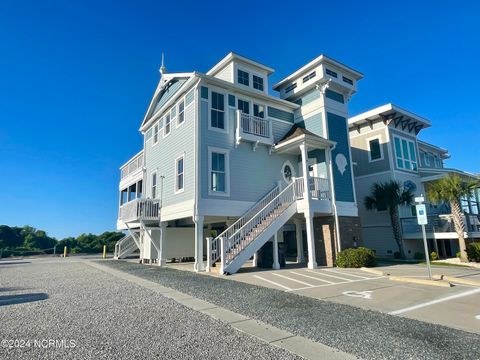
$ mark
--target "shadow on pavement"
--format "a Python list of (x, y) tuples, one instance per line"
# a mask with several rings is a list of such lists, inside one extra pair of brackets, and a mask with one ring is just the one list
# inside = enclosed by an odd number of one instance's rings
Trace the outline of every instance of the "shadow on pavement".
[(25, 303), (44, 300), (48, 299), (48, 294), (44, 293), (33, 293), (29, 294), (22, 294), (8, 295), (4, 295), (0, 296), (0, 307), (8, 305)]

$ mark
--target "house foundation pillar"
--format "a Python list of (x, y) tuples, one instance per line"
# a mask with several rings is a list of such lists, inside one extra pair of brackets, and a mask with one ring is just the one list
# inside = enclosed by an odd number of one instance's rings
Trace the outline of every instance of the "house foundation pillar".
[(166, 230), (167, 226), (166, 222), (162, 222), (161, 224), (160, 222), (160, 234), (159, 245), (158, 264), (159, 266), (163, 266), (166, 264), (165, 247)]
[(301, 219), (295, 219), (294, 221), (296, 230), (296, 234), (297, 254), (297, 263), (304, 263), (305, 261), (303, 245), (303, 238), (302, 223)]
[(307, 240), (308, 252), (308, 263), (307, 265), (309, 269), (313, 269), (317, 268), (316, 256), (315, 249), (315, 240), (314, 233), (313, 218), (313, 214), (309, 213), (305, 213), (306, 225)]
[(194, 216), (195, 230), (195, 258), (194, 271), (199, 272), (204, 271), (203, 254), (203, 238), (204, 216)]
[(276, 270), (280, 269), (279, 259), (278, 252), (278, 235), (276, 232), (273, 238), (273, 247), (272, 245), (273, 251), (273, 260), (272, 269)]

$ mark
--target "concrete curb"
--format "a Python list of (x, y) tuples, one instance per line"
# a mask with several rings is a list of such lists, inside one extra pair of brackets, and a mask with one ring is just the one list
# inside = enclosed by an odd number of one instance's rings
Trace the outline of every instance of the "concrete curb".
[(444, 280), (449, 282), (461, 284), (465, 285), (469, 285), (473, 286), (480, 287), (480, 281), (476, 280), (469, 279), (456, 277), (441, 275), (433, 275), (433, 278), (437, 280)]
[(362, 270), (362, 271), (378, 275), (383, 276), (384, 276), (384, 272), (380, 271), (381, 270), (376, 270), (371, 268), (361, 267), (360, 270)]
[(306, 359), (313, 360), (319, 359), (340, 360), (344, 359), (348, 360), (358, 359), (354, 355), (332, 348), (328, 346), (294, 334), (270, 325), (234, 312), (230, 310), (167, 287), (161, 285), (155, 282), (86, 260), (85, 264), (114, 276), (149, 289), (173, 300), (193, 310), (200, 312), (229, 325), (235, 329), (258, 339), (271, 345), (281, 348)]
[(393, 281), (405, 282), (418, 284), (425, 285), (444, 287), (449, 287), (453, 286), (453, 285), (446, 281), (438, 280), (433, 280), (423, 279), (413, 278), (398, 276), (390, 276), (389, 279)]

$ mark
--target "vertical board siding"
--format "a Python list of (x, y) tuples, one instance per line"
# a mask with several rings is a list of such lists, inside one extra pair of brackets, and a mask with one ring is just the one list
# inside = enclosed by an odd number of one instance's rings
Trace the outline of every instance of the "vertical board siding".
[[(351, 172), (351, 162), (348, 144), (348, 136), (346, 118), (331, 113), (327, 113), (327, 119), (329, 139), (338, 143), (333, 151), (332, 150), (333, 174), (336, 198), (337, 201), (352, 202), (354, 201), (353, 188)], [(340, 153), (344, 155), (347, 161), (345, 172), (341, 173), (337, 164), (337, 157)]]
[[(157, 198), (161, 197), (162, 193), (160, 176), (165, 176), (163, 183), (163, 196), (162, 205), (166, 206), (189, 200), (193, 200), (194, 196), (194, 181), (195, 177), (194, 170), (194, 152), (195, 101), (185, 108), (185, 122), (177, 129), (176, 122), (172, 122), (170, 135), (164, 138), (162, 130), (159, 134), (159, 139), (157, 144), (152, 147), (153, 139), (150, 139), (145, 146), (146, 168), (146, 187), (144, 191), (147, 197), (151, 197), (151, 176), (154, 171), (158, 169), (157, 174)], [(174, 194), (175, 188), (175, 159), (183, 155), (184, 153), (184, 191), (178, 194)]]

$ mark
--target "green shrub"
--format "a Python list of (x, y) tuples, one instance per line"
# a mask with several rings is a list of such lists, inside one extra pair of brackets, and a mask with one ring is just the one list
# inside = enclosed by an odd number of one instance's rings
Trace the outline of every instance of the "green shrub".
[(431, 260), (438, 260), (438, 258), (439, 258), (437, 253), (436, 252), (432, 252), (430, 255)]
[(363, 247), (356, 248), (352, 248), (346, 249), (338, 253), (336, 259), (336, 266), (344, 268), (350, 268), (371, 267), (376, 266), (377, 262), (374, 251), (370, 249)]
[(395, 251), (393, 255), (394, 259), (401, 259), (401, 253), (399, 251)]
[(418, 260), (422, 260), (425, 259), (425, 255), (423, 253), (419, 252), (415, 252), (414, 257), (414, 259)]
[(456, 257), (459, 258), (461, 258), (461, 252), (460, 251), (456, 253)]
[(468, 244), (466, 249), (467, 251), (467, 257), (469, 261), (480, 262), (480, 242), (476, 242)]

